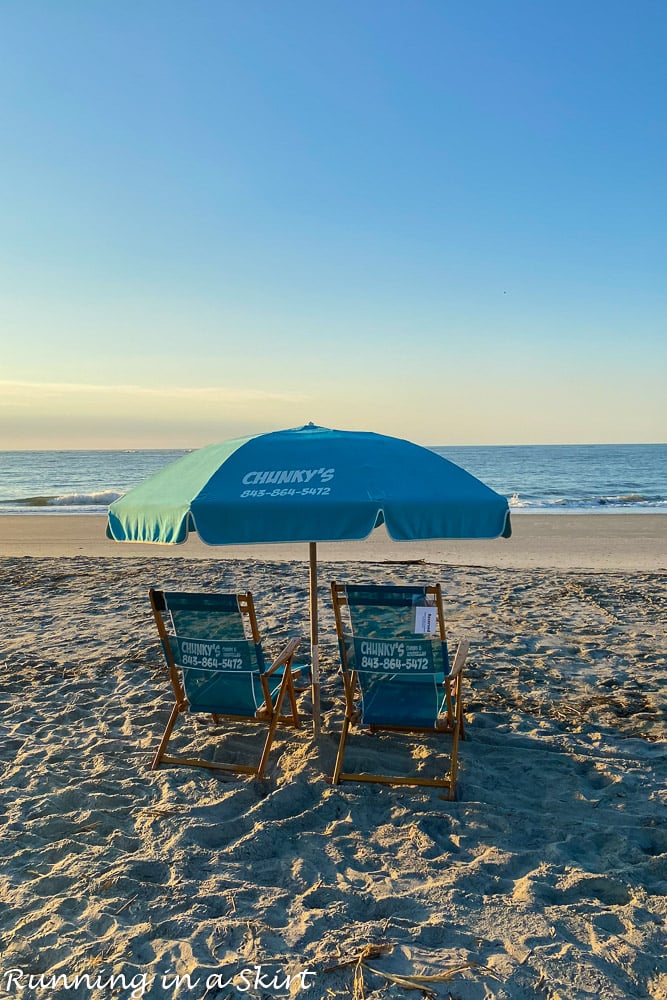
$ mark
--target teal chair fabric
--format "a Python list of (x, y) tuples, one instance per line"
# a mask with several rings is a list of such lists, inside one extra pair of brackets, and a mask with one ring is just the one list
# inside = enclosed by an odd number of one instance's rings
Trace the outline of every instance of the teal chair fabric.
[[(266, 668), (261, 642), (255, 642), (245, 627), (237, 594), (216, 594), (162, 593), (173, 630), (167, 637), (172, 657), (182, 673), (184, 688), (190, 712), (245, 716), (253, 716), (263, 705), (265, 698), (261, 680)], [(268, 681), (272, 697), (277, 696), (282, 677), (273, 673)]]
[(343, 655), (349, 669), (357, 672), (361, 695), (361, 719), (363, 724), (373, 726), (404, 726), (407, 718), (416, 727), (435, 728), (446, 707), (444, 680), (449, 671), (449, 658), (446, 638), (438, 634), (416, 632), (418, 609), (433, 609), (432, 621), (437, 626), (437, 617), (434, 598), (425, 587), (348, 586), (346, 590), (351, 632), (342, 634), (345, 647)]
[[(332, 591), (346, 699), (346, 713), (334, 775), (334, 784), (341, 780), (374, 780), (398, 783), (447, 785), (454, 796), (459, 736), (464, 735), (461, 696), (461, 676), (468, 645), (465, 640), (460, 644), (453, 662), (449, 654), (440, 587), (337, 584), (333, 582)], [(408, 730), (452, 734), (452, 766), (446, 779), (430, 779), (345, 773), (342, 768), (348, 731), (352, 724), (375, 730)]]
[[(277, 658), (271, 662), (266, 658), (258, 628), (252, 596), (249, 592), (232, 594), (168, 592), (152, 589), (149, 596), (175, 696), (175, 705), (152, 765), (155, 770), (161, 763), (186, 764), (263, 775), (277, 724), (283, 721), (298, 728), (299, 724), (292, 674), (294, 658), (300, 640), (290, 640)], [(259, 765), (218, 762), (212, 759), (167, 755), (166, 749), (178, 716), (184, 712), (211, 714), (215, 720), (234, 719), (266, 723), (268, 731)], [(285, 697), (290, 702), (290, 714), (282, 715), (282, 708)]]

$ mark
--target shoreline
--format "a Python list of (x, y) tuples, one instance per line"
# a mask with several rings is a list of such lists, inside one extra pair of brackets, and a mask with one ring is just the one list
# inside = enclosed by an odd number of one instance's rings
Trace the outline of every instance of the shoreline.
[[(427, 563), (521, 569), (543, 568), (600, 571), (636, 571), (661, 573), (667, 571), (667, 516), (662, 514), (543, 514), (521, 513), (512, 519), (513, 534), (510, 539), (474, 540), (433, 540), (409, 542), (393, 542), (382, 527), (362, 541), (318, 542), (318, 559), (330, 562)], [(194, 534), (182, 545), (171, 546), (139, 543), (116, 543), (105, 537), (106, 515), (88, 514), (22, 515), (0, 515), (0, 558), (16, 556), (47, 557), (177, 558), (220, 561), (259, 560), (271, 562), (300, 561), (307, 558), (307, 543), (217, 546), (207, 546)]]

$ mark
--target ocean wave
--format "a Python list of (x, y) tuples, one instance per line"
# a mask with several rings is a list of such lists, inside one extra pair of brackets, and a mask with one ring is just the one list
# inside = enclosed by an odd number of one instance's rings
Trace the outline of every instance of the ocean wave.
[(571, 503), (577, 503), (577, 501), (571, 501), (565, 498), (549, 499), (550, 500), (533, 498), (525, 499), (521, 498), (519, 494), (515, 493), (509, 498), (508, 502), (511, 509), (541, 508), (546, 507), (551, 508), (567, 506)]
[(54, 507), (97, 507), (104, 508), (124, 494), (117, 491), (101, 491), (99, 492), (36, 496), (4, 500), (0, 502), (4, 506), (35, 508)]
[(648, 497), (637, 494), (631, 494), (612, 498), (605, 498), (612, 502), (627, 503), (644, 503), (649, 502), (653, 503), (658, 502), (665, 502), (659, 497)]
[(67, 494), (50, 498), (49, 504), (55, 506), (101, 506), (106, 507), (120, 497), (122, 493), (115, 491), (103, 491), (85, 494)]
[(509, 505), (512, 510), (554, 511), (575, 510), (595, 510), (601, 508), (630, 510), (667, 509), (667, 500), (664, 496), (635, 494), (551, 498), (521, 497), (517, 492), (509, 496)]

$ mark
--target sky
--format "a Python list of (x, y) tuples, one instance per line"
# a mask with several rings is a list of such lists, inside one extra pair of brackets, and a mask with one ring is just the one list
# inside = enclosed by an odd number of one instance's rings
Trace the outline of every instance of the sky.
[(1, 0), (0, 28), (0, 449), (183, 447), (308, 423), (392, 434), (430, 445), (661, 442), (667, 441), (667, 5), (661, 0), (474, 0), (33, 0)]

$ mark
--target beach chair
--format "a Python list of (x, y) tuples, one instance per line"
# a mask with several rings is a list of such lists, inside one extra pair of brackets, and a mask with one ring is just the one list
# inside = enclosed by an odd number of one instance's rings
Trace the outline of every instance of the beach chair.
[[(300, 723), (293, 684), (293, 660), (300, 640), (291, 639), (276, 659), (269, 663), (265, 659), (251, 593), (228, 594), (172, 593), (151, 589), (149, 596), (176, 701), (151, 767), (155, 770), (163, 763), (198, 766), (253, 775), (259, 778), (263, 776), (278, 723), (299, 727)], [(225, 763), (193, 757), (167, 755), (166, 750), (178, 716), (186, 712), (211, 714), (217, 724), (223, 719), (259, 723), (268, 729), (259, 761), (256, 765)], [(290, 707), (290, 714), (282, 715), (283, 703), (287, 697)]]
[[(461, 640), (452, 664), (449, 657), (440, 587), (349, 585), (333, 582), (331, 588), (341, 661), (346, 703), (345, 715), (333, 777), (334, 784), (347, 780), (440, 787), (447, 789), (447, 798), (455, 799), (459, 738), (465, 738), (461, 689), (463, 670), (469, 643)], [(414, 732), (451, 737), (450, 768), (443, 777), (399, 776), (342, 771), (349, 730), (354, 724), (375, 732)]]

